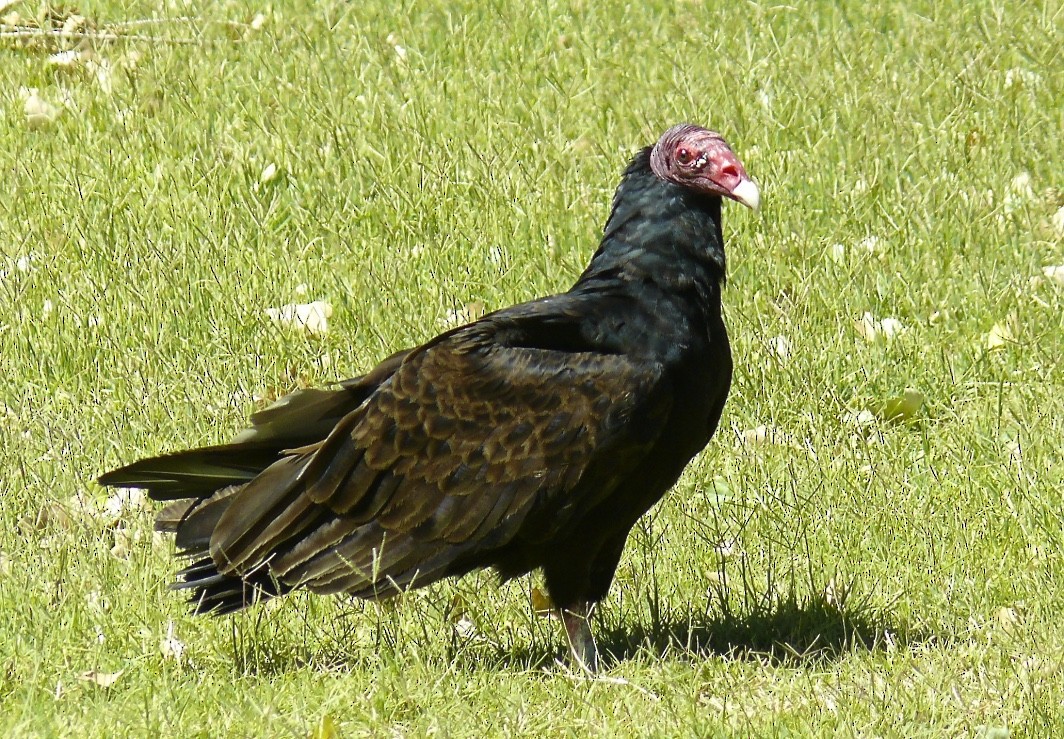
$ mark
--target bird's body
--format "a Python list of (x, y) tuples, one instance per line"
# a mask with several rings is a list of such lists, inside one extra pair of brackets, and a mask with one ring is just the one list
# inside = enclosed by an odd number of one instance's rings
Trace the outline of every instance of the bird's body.
[[(721, 416), (733, 365), (721, 315), (725, 255), (720, 227), (721, 193), (665, 179), (654, 160), (663, 141), (675, 148), (710, 132), (692, 127), (673, 142), (668, 133), (633, 159), (618, 190), (599, 250), (569, 292), (495, 312), (393, 357), (335, 389), (298, 391), (252, 417), (252, 426), (231, 443), (141, 461), (102, 476), (101, 483), (146, 488), (154, 499), (175, 501), (159, 515), (158, 528), (175, 533), (178, 547), (194, 561), (180, 574), (197, 611), (224, 613), (302, 586), (323, 593), (345, 592), (364, 598), (385, 597), (479, 568), (493, 567), (504, 580), (541, 568), (548, 591), (562, 612), (576, 659), (593, 669), (597, 655), (586, 622), (590, 607), (606, 596), (631, 526), (675, 483), (687, 462), (707, 444)], [(727, 175), (743, 170), (724, 145)]]

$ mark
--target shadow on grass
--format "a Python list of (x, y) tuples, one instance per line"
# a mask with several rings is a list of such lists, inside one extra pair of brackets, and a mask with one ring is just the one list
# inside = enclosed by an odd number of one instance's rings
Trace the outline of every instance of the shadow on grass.
[(703, 659), (712, 656), (796, 665), (834, 660), (849, 654), (907, 647), (936, 641), (935, 635), (913, 633), (905, 624), (894, 621), (886, 614), (860, 609), (841, 609), (820, 598), (801, 599), (787, 598), (742, 614), (728, 613), (707, 614), (697, 617), (663, 618), (653, 625), (637, 623), (599, 631), (599, 649), (606, 657), (607, 665), (623, 662), (643, 655), (663, 659)]
[[(819, 597), (804, 599), (778, 598), (742, 614), (719, 612), (694, 615), (668, 614), (651, 624), (620, 622), (614, 626), (597, 624), (595, 629), (603, 664), (607, 669), (632, 660), (667, 660), (698, 662), (709, 658), (742, 659), (794, 667), (832, 661), (854, 653), (884, 651), (935, 642), (940, 638), (931, 634), (915, 633), (883, 612), (868, 608), (840, 608)], [(379, 670), (382, 658), (435, 663), (462, 671), (542, 671), (568, 659), (561, 625), (555, 621), (527, 643), (500, 644), (483, 635), (460, 635), (446, 627), (435, 633), (407, 634), (409, 642), (383, 624), (376, 623), (374, 644), (366, 643), (365, 611), (349, 612), (315, 634), (300, 647), (280, 641), (249, 639), (234, 640), (234, 656), (238, 672), (265, 674), (304, 669)]]

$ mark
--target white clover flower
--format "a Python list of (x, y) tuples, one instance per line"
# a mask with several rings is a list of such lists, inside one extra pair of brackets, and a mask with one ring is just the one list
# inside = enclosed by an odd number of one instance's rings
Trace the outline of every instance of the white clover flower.
[(898, 335), (906, 330), (903, 324), (897, 319), (888, 317), (883, 319), (880, 323), (880, 330), (885, 338), (889, 340)]
[(72, 515), (83, 518), (96, 518), (99, 514), (99, 508), (94, 499), (82, 492), (79, 492), (69, 498), (64, 509)]
[(99, 590), (93, 590), (86, 594), (86, 604), (89, 609), (95, 612), (100, 613), (107, 611), (110, 607), (109, 601), (103, 596)]
[(1055, 233), (1059, 237), (1064, 238), (1064, 206), (1063, 206), (1057, 210), (1051, 218), (1051, 224)]
[(791, 342), (785, 337), (781, 335), (770, 338), (767, 343), (769, 348), (778, 358), (781, 362), (785, 362), (790, 359), (792, 349)]
[(73, 49), (58, 52), (50, 55), (45, 60), (48, 65), (60, 68), (71, 68), (83, 61), (82, 54), (78, 51)]
[(83, 673), (78, 676), (79, 680), (91, 683), (103, 688), (108, 688), (115, 684), (124, 673), (124, 669), (113, 673), (105, 673), (94, 670), (90, 670)]
[(986, 336), (985, 341), (985, 348), (989, 351), (996, 351), (1005, 347), (1009, 344), (1015, 342), (1015, 338), (1011, 329), (1007, 323), (999, 322), (993, 326)]
[(266, 185), (276, 180), (281, 171), (279, 169), (275, 162), (270, 162), (265, 166), (260, 175), (259, 182), (262, 185)]
[(875, 235), (869, 235), (857, 243), (855, 248), (860, 249), (874, 255), (882, 254), (885, 249), (884, 241), (879, 237)]
[(28, 127), (35, 130), (45, 128), (56, 120), (62, 110), (43, 98), (37, 88), (24, 89), (24, 113)]
[(1003, 203), (1003, 209), (1006, 214), (1009, 214), (1033, 201), (1036, 197), (1032, 185), (1032, 180), (1031, 175), (1027, 172), (1021, 172), (1014, 177), (1010, 182)]
[(112, 519), (119, 519), (125, 511), (144, 510), (146, 498), (144, 489), (137, 488), (119, 489), (104, 503), (104, 512)]
[(737, 434), (736, 448), (752, 448), (771, 443), (774, 444), (780, 444), (785, 443), (786, 439), (785, 433), (776, 427), (762, 424), (756, 427), (742, 431)]
[(129, 558), (131, 552), (130, 548), (131, 540), (128, 530), (123, 528), (119, 528), (114, 531), (114, 544), (110, 550), (111, 555), (118, 559), (125, 560)]
[(1007, 70), (1005, 74), (1005, 87), (1010, 90), (1029, 89), (1035, 89), (1040, 86), (1042, 79), (1041, 75), (1034, 71), (1018, 67), (1014, 67)]
[(160, 641), (160, 651), (165, 660), (173, 660), (179, 664), (182, 660), (183, 653), (185, 649), (185, 644), (174, 636), (174, 624), (172, 620), (168, 624), (167, 636)]
[(848, 411), (842, 415), (842, 421), (845, 425), (862, 428), (875, 424), (877, 420), (876, 415), (871, 411), (866, 409), (858, 411)]
[(756, 96), (758, 101), (766, 111), (771, 111), (774, 100), (774, 95), (770, 87), (766, 85), (757, 91)]
[(869, 343), (875, 343), (881, 339), (889, 343), (897, 336), (908, 330), (898, 319), (890, 317), (878, 320), (869, 312), (865, 312), (861, 318), (854, 321), (854, 326), (858, 334)]
[(1060, 285), (1064, 285), (1064, 265), (1058, 265), (1054, 266), (1047, 266), (1042, 268), (1043, 275), (1048, 279)]
[(448, 328), (469, 323), (479, 319), (485, 312), (485, 308), (484, 304), (478, 301), (473, 301), (460, 308), (449, 310), (441, 322), (444, 328)]
[(315, 301), (304, 304), (289, 304), (276, 308), (265, 308), (265, 314), (281, 327), (301, 329), (310, 335), (325, 335), (328, 330), (328, 319), (332, 316), (333, 310), (329, 303), (322, 301)]

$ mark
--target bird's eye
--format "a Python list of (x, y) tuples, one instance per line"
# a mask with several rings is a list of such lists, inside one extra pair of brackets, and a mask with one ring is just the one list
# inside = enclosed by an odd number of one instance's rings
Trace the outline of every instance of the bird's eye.
[(691, 160), (691, 153), (685, 148), (680, 148), (677, 152), (677, 160), (682, 164), (688, 164)]

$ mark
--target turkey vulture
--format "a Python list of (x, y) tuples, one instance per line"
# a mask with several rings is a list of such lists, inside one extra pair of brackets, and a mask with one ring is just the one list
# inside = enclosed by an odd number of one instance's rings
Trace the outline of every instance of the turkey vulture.
[(732, 359), (720, 308), (726, 261), (720, 220), (723, 197), (757, 208), (760, 193), (722, 136), (688, 123), (668, 129), (654, 146), (639, 151), (624, 171), (599, 248), (571, 290), (494, 312), (387, 358), (370, 372), (327, 389), (300, 389), (251, 416), (251, 426), (228, 443), (142, 460), (99, 477), (104, 486), (145, 488), (152, 499), (172, 502), (159, 513), (155, 528), (175, 535), (178, 551), (192, 560), (173, 587), (190, 590), (194, 612), (223, 614), (299, 588), (376, 600), (480, 568), (494, 568), (503, 581), (540, 569), (561, 617), (576, 664), (593, 672), (599, 659), (588, 621), (593, 605), (606, 596), (632, 525), (675, 483), (688, 461), (706, 446), (717, 426), (730, 385)]

